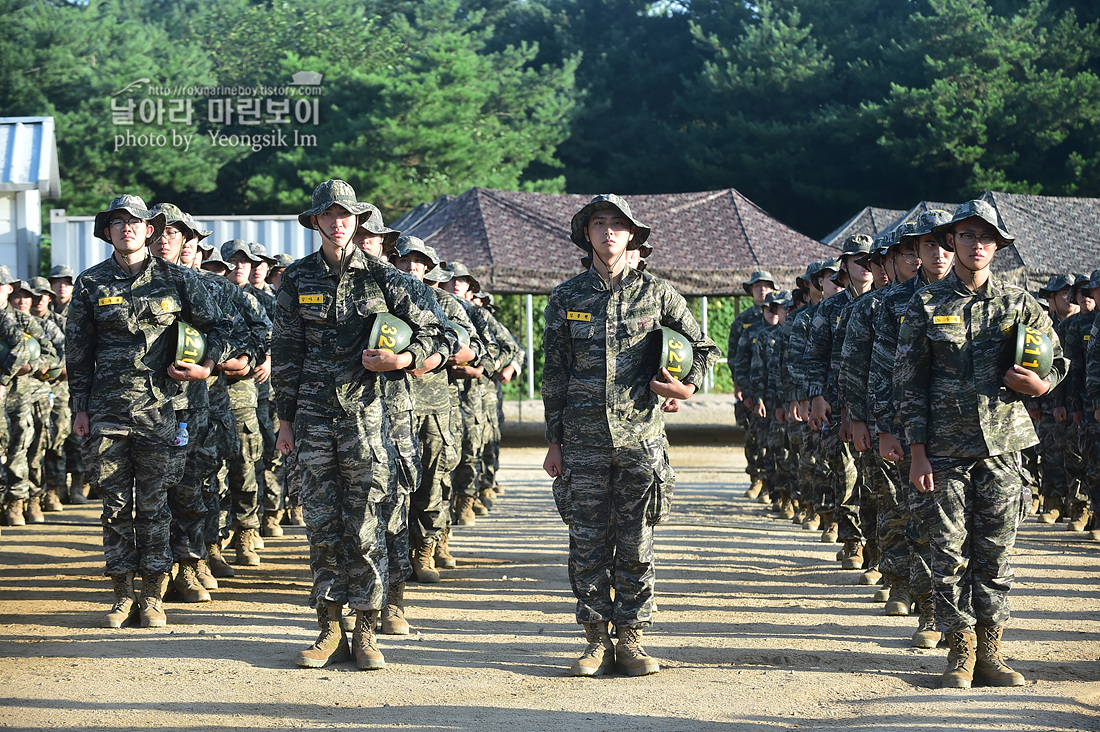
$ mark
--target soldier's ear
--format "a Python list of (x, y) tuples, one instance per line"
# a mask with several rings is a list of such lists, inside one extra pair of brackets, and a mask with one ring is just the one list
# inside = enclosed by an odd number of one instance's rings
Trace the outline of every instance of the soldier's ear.
[(636, 232), (636, 228), (633, 224), (629, 228), (629, 232), (628, 243), (632, 241), (634, 238)]

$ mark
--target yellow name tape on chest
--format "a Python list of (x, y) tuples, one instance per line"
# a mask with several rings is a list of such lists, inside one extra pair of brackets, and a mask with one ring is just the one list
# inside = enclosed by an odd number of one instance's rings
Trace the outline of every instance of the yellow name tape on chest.
[(323, 295), (299, 295), (298, 300), (299, 304), (323, 304)]
[(939, 325), (942, 324), (962, 324), (962, 318), (958, 315), (945, 315), (941, 316), (933, 316), (933, 324)]
[(125, 302), (124, 298), (120, 296), (113, 296), (109, 297), (103, 297), (98, 300), (98, 306), (106, 306), (122, 304)]
[(591, 321), (591, 315), (592, 314), (588, 313), (569, 311), (567, 314), (567, 320), (576, 321), (587, 322)]
[(1091, 335), (1087, 334), (1085, 336), (1084, 334), (1083, 340), (1086, 342), (1090, 341), (1090, 336)]

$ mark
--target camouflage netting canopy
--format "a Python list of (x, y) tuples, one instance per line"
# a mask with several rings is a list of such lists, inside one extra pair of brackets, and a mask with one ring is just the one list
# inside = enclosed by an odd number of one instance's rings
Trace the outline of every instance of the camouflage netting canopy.
[[(833, 257), (836, 251), (780, 223), (733, 188), (708, 192), (624, 196), (636, 217), (653, 229), (648, 242), (654, 249), (647, 270), (667, 280), (684, 296), (745, 295), (741, 285), (755, 269), (767, 269), (777, 278), (779, 287), (791, 288), (809, 261)], [(394, 223), (393, 227), (427, 241), (446, 260), (460, 260), (468, 266), (486, 289), (494, 292), (544, 294), (581, 271), (580, 260), (584, 253), (569, 240), (570, 219), (594, 194), (546, 194), (505, 191), (474, 187), (455, 198), (447, 197), (419, 206)]]

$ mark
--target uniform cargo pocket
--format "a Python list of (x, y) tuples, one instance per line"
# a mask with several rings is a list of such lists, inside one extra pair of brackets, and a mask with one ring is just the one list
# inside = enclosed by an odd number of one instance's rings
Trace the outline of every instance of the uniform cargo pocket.
[(572, 491), (570, 481), (570, 471), (563, 469), (562, 474), (554, 479), (552, 488), (554, 500), (560, 515), (564, 523), (568, 526), (572, 525), (573, 514)]
[(667, 520), (671, 513), (672, 504), (675, 482), (675, 474), (665, 455), (659, 462), (654, 472), (654, 480), (646, 506), (646, 521), (648, 525), (657, 525)]

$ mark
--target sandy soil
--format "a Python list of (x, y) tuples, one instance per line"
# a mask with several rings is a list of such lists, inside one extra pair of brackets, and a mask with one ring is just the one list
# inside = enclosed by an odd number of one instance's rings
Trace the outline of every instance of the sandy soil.
[(720, 448), (673, 448), (678, 477), (676, 510), (670, 522), (657, 529), (659, 614), (645, 645), (664, 665), (656, 677), (573, 679), (564, 673), (584, 642), (574, 620), (565, 564), (567, 535), (552, 506), (540, 448), (504, 450), (502, 482), (508, 490), (493, 513), (473, 528), (456, 531), (454, 550), (461, 564), (438, 585), (411, 585), (407, 595), (414, 636), (382, 638), (388, 669), (361, 673), (348, 664), (313, 671), (293, 667), (294, 654), (316, 636), (315, 622), (306, 602), (309, 580), (303, 529), (267, 541), (263, 567), (239, 570), (207, 605), (168, 604), (168, 628), (111, 630), (98, 627), (111, 595), (103, 577), (97, 508), (69, 509), (44, 526), (3, 529), (0, 548), (0, 725), (23, 729), (121, 730), (158, 728), (245, 729), (602, 730), (1022, 730), (1100, 730), (1100, 588), (1097, 581), (1099, 545), (1056, 526), (1025, 525), (1017, 549), (1013, 620), (1006, 634), (1006, 654), (1029, 683), (1018, 689), (941, 690), (934, 688), (947, 651), (909, 648), (915, 618), (887, 618), (854, 573), (840, 570), (831, 547), (740, 497), (746, 487), (738, 451)]

